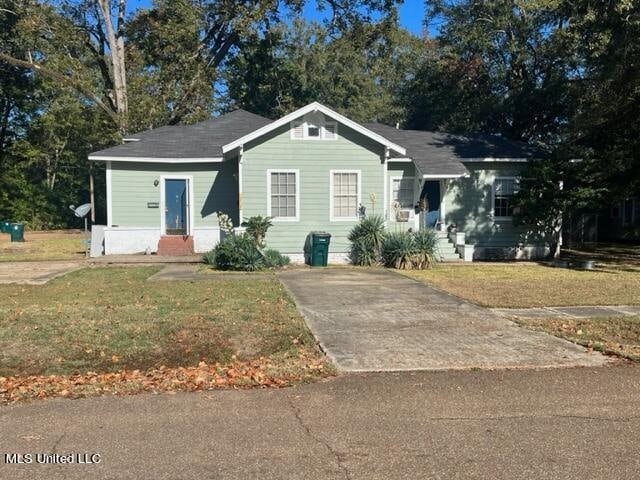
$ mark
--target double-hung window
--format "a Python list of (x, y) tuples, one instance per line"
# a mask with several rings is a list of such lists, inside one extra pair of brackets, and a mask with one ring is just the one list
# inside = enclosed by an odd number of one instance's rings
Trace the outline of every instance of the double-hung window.
[(350, 170), (330, 171), (330, 221), (351, 221), (359, 219), (358, 210), (361, 198), (360, 171)]
[(414, 179), (411, 177), (391, 177), (391, 199), (392, 205), (397, 203), (401, 209), (411, 209), (414, 205)]
[(268, 215), (276, 221), (295, 221), (299, 220), (299, 170), (267, 170), (267, 191)]
[(495, 218), (512, 218), (514, 209), (513, 204), (513, 196), (519, 191), (519, 183), (516, 177), (497, 177), (494, 182), (493, 191), (493, 214)]

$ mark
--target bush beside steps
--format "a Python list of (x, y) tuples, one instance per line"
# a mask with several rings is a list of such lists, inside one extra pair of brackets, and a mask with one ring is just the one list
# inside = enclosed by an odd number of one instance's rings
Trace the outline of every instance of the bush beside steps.
[(432, 230), (420, 230), (416, 232), (406, 231), (387, 232), (384, 220), (381, 216), (375, 215), (363, 219), (355, 226), (348, 235), (348, 239), (351, 243), (349, 256), (352, 264), (362, 266), (383, 265), (387, 267), (399, 269), (424, 269), (432, 267), (437, 258), (437, 252), (438, 238), (436, 232)]

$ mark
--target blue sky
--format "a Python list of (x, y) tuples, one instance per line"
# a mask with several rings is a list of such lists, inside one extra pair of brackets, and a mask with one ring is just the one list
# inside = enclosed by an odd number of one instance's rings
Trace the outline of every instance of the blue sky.
[[(415, 34), (420, 35), (423, 31), (423, 24), (425, 5), (425, 0), (405, 0), (399, 10), (400, 22), (403, 27)], [(323, 12), (319, 12), (315, 7), (315, 2), (310, 0), (304, 10), (304, 17), (311, 20), (323, 20)], [(149, 7), (152, 2), (151, 0), (129, 0), (128, 5), (131, 12), (139, 8)]]

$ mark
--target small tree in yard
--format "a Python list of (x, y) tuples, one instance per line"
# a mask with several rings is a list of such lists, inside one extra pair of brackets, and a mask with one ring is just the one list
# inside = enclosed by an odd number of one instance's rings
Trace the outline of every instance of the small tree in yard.
[(542, 161), (531, 162), (527, 170), (523, 172), (519, 191), (514, 197), (514, 224), (519, 225), (525, 225), (548, 240), (550, 249), (550, 257), (557, 258), (560, 254), (560, 240), (563, 224), (563, 217), (569, 215), (575, 211), (596, 206), (603, 193), (602, 189), (595, 186), (595, 176), (589, 173), (588, 165), (576, 161), (547, 159)]
[(242, 222), (241, 226), (246, 228), (247, 234), (254, 238), (255, 242), (258, 247), (263, 247), (266, 234), (268, 230), (272, 225), (272, 217), (253, 216)]

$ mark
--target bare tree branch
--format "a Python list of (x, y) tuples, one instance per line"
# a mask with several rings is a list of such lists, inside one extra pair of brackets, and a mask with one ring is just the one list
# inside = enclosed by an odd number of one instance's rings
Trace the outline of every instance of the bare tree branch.
[(33, 62), (18, 59), (4, 53), (0, 52), (0, 60), (12, 65), (32, 70), (38, 72), (75, 90), (88, 99), (92, 101), (104, 111), (113, 121), (118, 127), (120, 124), (120, 117), (94, 93), (90, 90), (74, 80), (73, 78)]

